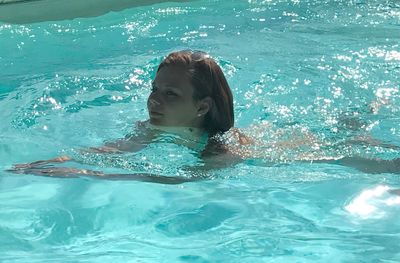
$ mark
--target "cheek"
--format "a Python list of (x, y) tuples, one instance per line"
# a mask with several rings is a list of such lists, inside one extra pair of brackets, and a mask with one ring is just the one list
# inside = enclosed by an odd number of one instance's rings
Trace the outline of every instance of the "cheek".
[[(157, 98), (157, 102), (159, 103), (156, 108), (162, 110), (164, 114), (169, 116), (173, 118), (177, 118), (181, 119), (192, 118), (193, 114), (197, 113), (194, 103), (187, 101), (190, 99), (180, 97), (176, 97), (168, 98), (170, 97), (166, 97), (162, 99), (161, 98)], [(148, 99), (147, 104), (148, 108), (155, 105), (151, 105), (151, 100), (155, 100), (154, 96), (150, 95)]]
[(182, 115), (190, 114), (194, 109), (195, 107), (194, 105), (186, 101), (184, 101), (180, 99), (175, 99), (177, 100), (170, 101), (170, 103), (168, 103), (169, 107), (175, 111), (177, 111)]

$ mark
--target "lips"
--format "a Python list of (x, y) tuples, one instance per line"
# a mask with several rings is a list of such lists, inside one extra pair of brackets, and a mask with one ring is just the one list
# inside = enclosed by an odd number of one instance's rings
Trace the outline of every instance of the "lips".
[(159, 117), (163, 116), (163, 114), (159, 112), (155, 111), (150, 111), (150, 116), (153, 117)]

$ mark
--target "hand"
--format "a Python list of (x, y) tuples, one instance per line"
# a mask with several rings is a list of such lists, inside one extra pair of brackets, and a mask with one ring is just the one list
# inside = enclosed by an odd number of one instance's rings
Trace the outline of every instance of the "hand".
[(83, 169), (79, 169), (67, 167), (48, 167), (44, 168), (13, 169), (11, 169), (6, 171), (11, 172), (18, 174), (29, 174), (34, 175), (51, 177), (68, 178), (76, 178), (80, 176), (91, 176), (103, 179), (112, 180), (131, 180), (154, 183), (169, 184), (179, 184), (204, 179), (207, 177), (196, 177), (192, 178), (180, 177), (173, 177), (141, 173), (131, 174), (104, 174), (103, 172)]
[(67, 177), (69, 178), (74, 177), (78, 177), (79, 175), (92, 176), (104, 176), (104, 172), (83, 169), (79, 169), (67, 167), (52, 167), (38, 168), (32, 167), (34, 168), (16, 169), (10, 169), (6, 171), (18, 174), (29, 174), (42, 176), (55, 177)]
[(48, 160), (41, 160), (30, 163), (20, 164), (15, 164), (12, 169), (25, 169), (34, 168), (40, 166), (42, 166), (49, 163), (60, 163), (65, 162), (71, 160), (71, 157), (67, 156), (61, 156)]

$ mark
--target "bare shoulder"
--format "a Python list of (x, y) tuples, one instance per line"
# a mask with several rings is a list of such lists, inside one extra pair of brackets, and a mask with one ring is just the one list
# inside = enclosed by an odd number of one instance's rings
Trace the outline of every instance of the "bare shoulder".
[(103, 146), (99, 147), (92, 147), (90, 151), (103, 152), (115, 153), (122, 152), (133, 152), (138, 151), (142, 149), (152, 141), (155, 135), (153, 131), (148, 127), (148, 121), (139, 121), (135, 123), (133, 131), (129, 133), (123, 138), (112, 141), (105, 142)]
[(253, 145), (253, 139), (246, 135), (236, 128), (232, 128), (231, 130), (222, 135), (218, 135), (210, 138), (206, 146), (201, 155), (201, 157), (206, 165), (210, 168), (219, 168), (228, 167), (239, 163), (248, 157), (246, 146)]

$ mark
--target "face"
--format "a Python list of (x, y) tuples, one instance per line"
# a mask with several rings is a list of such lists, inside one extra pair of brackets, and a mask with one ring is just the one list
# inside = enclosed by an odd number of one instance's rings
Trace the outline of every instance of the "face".
[(203, 115), (203, 110), (201, 105), (201, 101), (194, 101), (193, 96), (194, 88), (190, 82), (189, 78), (186, 71), (183, 68), (169, 65), (161, 68), (158, 72), (153, 82), (152, 91), (148, 99), (147, 103), (151, 124), (163, 126), (188, 127), (199, 127), (201, 122), (199, 115)]

